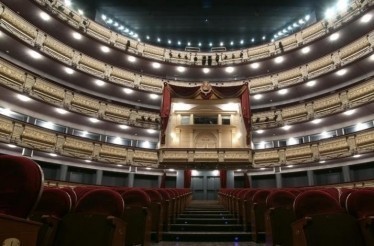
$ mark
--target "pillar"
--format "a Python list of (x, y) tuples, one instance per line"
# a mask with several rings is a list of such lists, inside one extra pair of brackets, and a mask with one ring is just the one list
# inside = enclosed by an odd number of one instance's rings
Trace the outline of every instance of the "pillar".
[(134, 185), (134, 179), (135, 173), (130, 172), (128, 178), (128, 187), (133, 187)]
[(234, 180), (234, 170), (227, 170), (227, 188), (233, 188), (235, 187)]
[(102, 183), (103, 174), (103, 170), (96, 170), (96, 179), (95, 184), (97, 185), (101, 185)]
[(276, 184), (276, 188), (282, 188), (282, 177), (280, 172), (276, 173), (275, 174)]
[(342, 166), (343, 180), (343, 182), (351, 182), (351, 180), (349, 166)]
[(63, 181), (67, 181), (67, 176), (68, 166), (66, 165), (61, 165), (60, 168), (60, 175), (59, 180)]
[(308, 186), (314, 186), (314, 174), (313, 170), (307, 170)]
[(184, 188), (184, 170), (177, 170), (176, 183), (176, 188)]

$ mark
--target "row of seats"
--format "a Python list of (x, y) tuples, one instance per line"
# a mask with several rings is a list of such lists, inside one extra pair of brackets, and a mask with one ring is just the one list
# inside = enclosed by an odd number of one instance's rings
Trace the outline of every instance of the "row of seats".
[(162, 240), (162, 232), (167, 230), (178, 214), (182, 212), (190, 201), (191, 193), (189, 189), (146, 189), (123, 187), (83, 186), (73, 187), (43, 187), (43, 173), (39, 166), (29, 158), (3, 155), (0, 159), (0, 241), (3, 245), (45, 246), (52, 245), (70, 246), (81, 245), (150, 245), (152, 231), (156, 242)]
[(252, 232), (254, 241), (258, 241), (264, 232), (267, 245), (297, 246), (335, 245), (340, 246), (369, 246), (374, 245), (374, 228), (373, 224), (374, 208), (374, 188), (338, 188), (308, 187), (310, 188), (266, 189), (221, 189), (219, 193), (220, 202), (235, 215), (238, 220), (244, 225), (245, 230)]

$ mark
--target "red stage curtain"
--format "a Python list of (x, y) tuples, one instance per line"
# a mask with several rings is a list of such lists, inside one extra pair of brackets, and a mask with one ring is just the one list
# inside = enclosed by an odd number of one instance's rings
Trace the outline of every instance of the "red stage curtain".
[(250, 105), (249, 90), (248, 86), (245, 86), (245, 89), (241, 95), (241, 99), (242, 115), (247, 133), (246, 140), (247, 145), (251, 144), (250, 143), (251, 122), (250, 120), (251, 114), (250, 109)]
[(163, 96), (161, 110), (161, 144), (165, 144), (165, 133), (167, 126), (169, 118), (171, 106), (171, 96), (169, 87), (167, 83), (164, 83)]
[(191, 188), (191, 181), (192, 171), (188, 169), (187, 169), (185, 170), (184, 171), (184, 188)]
[(220, 170), (220, 185), (222, 189), (227, 188), (227, 171), (225, 170)]
[(165, 188), (166, 178), (166, 173), (164, 172), (161, 178), (160, 188)]

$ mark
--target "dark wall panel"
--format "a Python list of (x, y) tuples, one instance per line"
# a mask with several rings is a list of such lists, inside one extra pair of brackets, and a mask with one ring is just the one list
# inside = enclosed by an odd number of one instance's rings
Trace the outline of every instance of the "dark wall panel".
[(259, 176), (252, 176), (252, 188), (276, 188), (276, 182), (275, 175), (263, 175)]
[(102, 184), (102, 185), (113, 186), (120, 186), (127, 187), (128, 185), (128, 174), (126, 173), (105, 172), (104, 173), (103, 171)]
[(326, 169), (322, 170), (314, 171), (315, 185), (324, 185), (331, 184), (342, 183), (343, 182), (343, 178), (342, 169), (340, 168), (335, 168), (331, 169)]
[(138, 187), (153, 188), (158, 188), (158, 176), (154, 175), (149, 175), (135, 174), (134, 181), (134, 187)]
[(282, 187), (299, 187), (308, 186), (308, 181), (307, 172), (296, 172), (292, 173), (286, 173), (282, 174)]

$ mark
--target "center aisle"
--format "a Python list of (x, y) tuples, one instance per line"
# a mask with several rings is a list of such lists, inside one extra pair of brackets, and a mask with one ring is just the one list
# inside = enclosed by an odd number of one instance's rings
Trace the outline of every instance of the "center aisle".
[[(247, 242), (246, 245), (251, 241), (251, 236), (250, 232), (245, 232), (242, 224), (238, 224), (238, 219), (233, 216), (229, 211), (225, 210), (223, 206), (216, 200), (212, 201), (208, 200), (201, 201), (197, 200), (193, 200), (183, 213), (179, 215), (177, 219), (172, 223), (168, 232), (164, 232), (163, 237), (163, 242), (158, 245), (173, 245), (164, 241), (183, 242), (231, 242), (236, 244), (237, 246), (239, 242)], [(218, 244), (221, 245), (232, 245), (230, 244)]]

